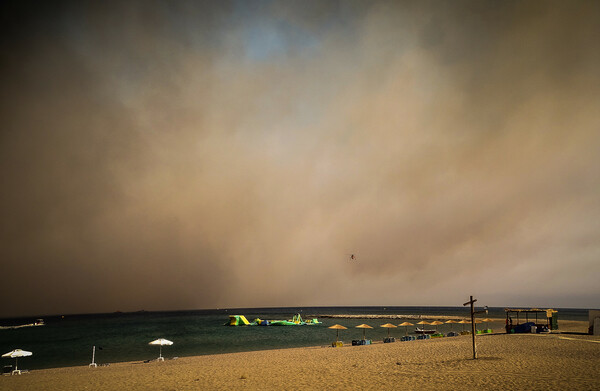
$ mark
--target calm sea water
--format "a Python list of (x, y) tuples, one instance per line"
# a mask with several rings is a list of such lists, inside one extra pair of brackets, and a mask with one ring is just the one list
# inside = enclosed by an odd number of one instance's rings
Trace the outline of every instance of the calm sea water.
[[(364, 322), (375, 328), (366, 330), (368, 339), (381, 340), (387, 335), (387, 330), (378, 326), (391, 321), (384, 319), (341, 319), (321, 318), (323, 325), (313, 326), (264, 327), (226, 327), (230, 314), (242, 314), (250, 321), (257, 317), (264, 319), (290, 319), (296, 313), (300, 313), (305, 317), (309, 315), (350, 314), (373, 314), (440, 315), (468, 316), (468, 310), (464, 307), (319, 307), (315, 308), (283, 308), (210, 310), (163, 312), (146, 312), (45, 317), (45, 326), (0, 330), (0, 354), (19, 348), (33, 352), (33, 356), (19, 360), (19, 367), (31, 369), (86, 365), (91, 362), (92, 346), (97, 346), (96, 360), (98, 364), (128, 361), (141, 361), (158, 357), (158, 348), (147, 343), (158, 338), (165, 338), (173, 341), (175, 345), (163, 347), (163, 357), (176, 357), (310, 346), (325, 346), (335, 339), (335, 331), (327, 328), (337, 322), (349, 328), (340, 332), (340, 339), (347, 342), (362, 338), (362, 330), (353, 327)], [(587, 320), (587, 309), (559, 309), (559, 319)], [(31, 323), (33, 318), (21, 319), (0, 319), (1, 326)], [(490, 308), (488, 317), (505, 318), (503, 308)], [(438, 331), (460, 330), (462, 325), (438, 325)], [(391, 329), (391, 336), (403, 336), (406, 328)], [(2, 358), (2, 365), (12, 364), (15, 360)], [(503, 326), (503, 322), (489, 325), (498, 329)], [(396, 319), (390, 322), (398, 325), (402, 320)], [(415, 328), (409, 328), (409, 334)]]

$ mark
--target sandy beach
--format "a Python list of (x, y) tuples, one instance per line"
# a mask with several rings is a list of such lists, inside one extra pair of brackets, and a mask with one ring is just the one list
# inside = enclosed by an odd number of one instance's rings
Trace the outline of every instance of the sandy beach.
[(16, 390), (222, 390), (240, 387), (251, 390), (271, 390), (287, 388), (322, 390), (381, 389), (522, 389), (536, 390), (561, 389), (600, 389), (600, 338), (581, 334), (588, 323), (563, 321), (561, 334), (538, 335), (532, 334), (510, 335), (500, 333), (477, 337), (479, 360), (472, 360), (471, 337), (467, 336), (385, 344), (379, 342), (369, 346), (347, 346), (340, 348), (321, 347), (299, 348), (179, 358), (162, 362), (139, 362), (117, 363), (98, 368), (76, 367), (38, 370), (19, 376), (1, 376), (0, 389)]

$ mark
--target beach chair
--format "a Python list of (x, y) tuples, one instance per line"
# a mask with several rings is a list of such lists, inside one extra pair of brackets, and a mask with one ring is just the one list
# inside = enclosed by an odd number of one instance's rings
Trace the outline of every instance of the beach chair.
[(332, 342), (332, 347), (343, 347), (343, 342), (341, 341), (334, 341), (336, 342)]
[(393, 337), (388, 337), (384, 338), (383, 342), (386, 343), (391, 343), (396, 342), (395, 338)]

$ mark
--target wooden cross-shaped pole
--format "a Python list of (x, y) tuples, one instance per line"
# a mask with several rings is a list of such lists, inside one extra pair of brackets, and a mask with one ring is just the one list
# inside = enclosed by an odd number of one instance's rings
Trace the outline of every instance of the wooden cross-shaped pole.
[(465, 306), (469, 304), (470, 304), (471, 319), (472, 331), (473, 356), (473, 359), (477, 359), (476, 346), (475, 333), (476, 335), (475, 322), (475, 317), (474, 319), (475, 314), (480, 313), (488, 313), (488, 307), (486, 306), (485, 305), (484, 310), (479, 311), (475, 311), (474, 308), (474, 304), (477, 300), (478, 299), (473, 299), (473, 296), (470, 296), (470, 301), (467, 302), (462, 305)]
[(472, 335), (473, 355), (473, 359), (477, 359), (476, 349), (475, 332), (474, 311), (474, 304), (477, 300), (478, 299), (473, 299), (473, 296), (470, 296), (470, 301), (467, 301), (469, 302), (463, 304), (463, 306), (470, 304), (471, 321), (472, 327)]

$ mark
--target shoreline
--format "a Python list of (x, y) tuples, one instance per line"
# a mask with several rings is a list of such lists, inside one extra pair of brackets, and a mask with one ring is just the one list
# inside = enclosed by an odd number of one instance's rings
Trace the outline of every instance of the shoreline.
[[(312, 349), (329, 348), (330, 344), (314, 345), (258, 349), (233, 352), (225, 352), (189, 355), (183, 355), (175, 357), (165, 357), (165, 361), (173, 361), (195, 357), (217, 356), (235, 354), (276, 351), (294, 349)], [(555, 335), (563, 334), (574, 335), (588, 335), (587, 330), (588, 322), (575, 320), (561, 320), (559, 324), (560, 329), (548, 333)], [(325, 318), (356, 319), (392, 319), (387, 315), (353, 315), (335, 314), (337, 315), (321, 316)], [(135, 360), (131, 361), (114, 361), (98, 364), (98, 367), (107, 367), (124, 364), (147, 364), (146, 360)], [(29, 370), (33, 372), (71, 368), (87, 368), (87, 364), (77, 365), (49, 367)], [(477, 338), (492, 335), (506, 335), (504, 327), (490, 327), (493, 331), (489, 334), (477, 334)], [(490, 318), (490, 326), (501, 322), (504, 326), (505, 319)], [(423, 320), (454, 318), (451, 316), (441, 316), (428, 318), (426, 315)], [(398, 340), (404, 333), (399, 325), (398, 330), (395, 336)], [(382, 340), (373, 340), (372, 345), (384, 344)], [(27, 366), (26, 361), (23, 361), (23, 369)], [(346, 338), (348, 340), (345, 344), (350, 346), (350, 340)], [(5, 365), (12, 364), (7, 359)], [(399, 319), (405, 316), (398, 315)], [(484, 323), (478, 323), (479, 326)], [(412, 332), (411, 335), (417, 335)], [(470, 334), (466, 335), (470, 338)], [(344, 341), (344, 338), (339, 339)]]
[(96, 390), (103, 391), (123, 389), (134, 390), (168, 390), (229, 389), (233, 387), (270, 390), (293, 387), (303, 389), (307, 388), (348, 390), (353, 389), (447, 389), (457, 387), (464, 389), (592, 389), (600, 387), (600, 338), (592, 336), (561, 337), (560, 333), (543, 334), (498, 334), (477, 336), (478, 360), (472, 360), (470, 336), (359, 346), (336, 348), (316, 346), (183, 357), (162, 362), (152, 361), (147, 363), (135, 361), (117, 363), (104, 367), (92, 368), (81, 366), (36, 370), (20, 376), (0, 376), (0, 387), (16, 391), (32, 389)]

